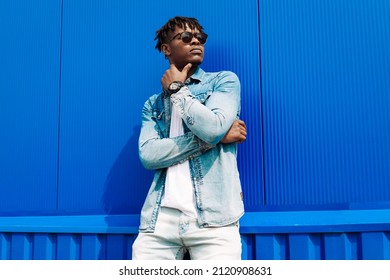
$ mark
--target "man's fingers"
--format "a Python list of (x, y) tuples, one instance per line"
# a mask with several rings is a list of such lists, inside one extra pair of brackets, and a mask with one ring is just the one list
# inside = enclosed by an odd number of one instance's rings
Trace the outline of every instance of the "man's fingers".
[(236, 119), (233, 124), (234, 125), (240, 127), (242, 127), (246, 129), (246, 125), (244, 121), (239, 119)]
[(177, 70), (178, 72), (178, 70), (174, 63), (171, 63), (170, 65), (170, 69), (173, 70)]
[(246, 139), (247, 134), (246, 125), (244, 121), (242, 120), (236, 120), (236, 125), (238, 125), (240, 134), (239, 139), (237, 142), (238, 144), (243, 143)]
[(185, 73), (187, 76), (187, 74), (191, 68), (193, 66), (191, 65), (193, 64), (189, 63), (183, 68), (182, 73)]
[(244, 121), (240, 120), (236, 120), (235, 123), (236, 127), (239, 129), (240, 133), (247, 135), (246, 134), (246, 126)]
[(176, 81), (180, 81), (184, 82), (186, 80), (188, 73), (193, 65), (191, 63), (188, 63), (181, 71), (177, 68), (175, 64), (171, 63), (173, 64), (170, 64), (170, 67), (164, 74), (165, 79), (169, 82)]
[(247, 132), (245, 122), (241, 120), (236, 119), (226, 134), (221, 141), (223, 143), (234, 143), (234, 142), (238, 143), (242, 143), (246, 140)]
[(237, 119), (238, 124), (246, 128), (246, 125), (244, 121), (239, 119), (238, 121)]

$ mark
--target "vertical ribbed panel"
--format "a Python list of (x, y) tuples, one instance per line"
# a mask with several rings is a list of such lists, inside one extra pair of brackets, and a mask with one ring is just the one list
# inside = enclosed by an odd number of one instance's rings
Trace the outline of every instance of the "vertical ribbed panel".
[(263, 111), (264, 115), (264, 146), (266, 190), (267, 205), (276, 207), (291, 206), (308, 207), (325, 205), (330, 208), (340, 204), (355, 203), (390, 202), (390, 93), (390, 54), (388, 50), (390, 43), (390, 1), (347, 0), (327, 1), (320, 0), (276, 1), (260, 0), (260, 21)]
[(264, 189), (263, 182), (262, 127), (260, 78), (260, 61), (259, 52), (258, 5), (257, 0), (240, 1), (231, 0), (223, 1), (223, 6), (219, 0), (207, 3), (209, 13), (200, 14), (200, 19), (210, 37), (209, 41), (205, 47), (205, 60), (202, 66), (206, 71), (230, 70), (236, 73), (240, 79), (241, 85), (241, 118), (246, 122), (248, 134), (247, 141), (238, 146), (238, 161), (243, 190), (245, 205), (248, 211), (260, 209), (264, 203), (263, 195)]
[(250, 244), (256, 249), (254, 251), (247, 247), (243, 247), (243, 259), (272, 260), (359, 260), (363, 259), (368, 260), (386, 260), (390, 259), (390, 241), (388, 232), (363, 232), (361, 233), (305, 233), (295, 234), (261, 234), (247, 235), (243, 236), (243, 245)]
[[(390, 237), (389, 210), (374, 210), (316, 211), (270, 212), (247, 213), (241, 221), (240, 226), (242, 241), (242, 258), (252, 260), (258, 259), (281, 260), (331, 260), (390, 259)], [(50, 260), (54, 259), (67, 260), (95, 260), (99, 259), (118, 260), (131, 259), (132, 251), (132, 245), (138, 233), (139, 215), (111, 215), (111, 223), (107, 224), (105, 216), (95, 215), (86, 216), (65, 216), (49, 217), (45, 216), (5, 217), (0, 217), (0, 260), (21, 259)]]
[(321, 259), (321, 234), (290, 234), (288, 239), (289, 247), (289, 259), (296, 260)]
[(13, 1), (0, 1), (0, 170), (0, 212), (52, 211), (56, 209), (57, 178), (58, 124), (58, 110), (60, 67), (60, 26), (61, 0), (41, 0), (37, 1), (21, 0)]
[(0, 259), (3, 260), (8, 260), (11, 258), (10, 255), (10, 239), (11, 234), (9, 233), (0, 233)]
[[(247, 211), (253, 211), (257, 210), (264, 205), (263, 163), (263, 144), (261, 103), (260, 74), (259, 38), (253, 34), (259, 34), (258, 25), (258, 7), (256, 1), (234, 1), (238, 6), (234, 7), (229, 6), (231, 15), (227, 18), (234, 24), (221, 36), (232, 36), (236, 45), (227, 46), (223, 46), (222, 49), (227, 49), (231, 54), (231, 69), (237, 73), (241, 81), (241, 103), (242, 105), (241, 118), (246, 122), (248, 134), (247, 141), (239, 145), (238, 150), (238, 161), (241, 180), (243, 189), (245, 206)], [(239, 19), (236, 15), (245, 15)]]
[(148, 24), (146, 9), (148, 2), (141, 4), (136, 1), (85, 1), (65, 0), (63, 8), (63, 49), (61, 104), (60, 148), (59, 167), (59, 210), (74, 210), (98, 213), (104, 211), (111, 213), (138, 213), (153, 175), (141, 166), (138, 155), (137, 142), (139, 133), (141, 110), (146, 94), (151, 94), (158, 89), (158, 83), (154, 90), (150, 81), (150, 72), (153, 67), (153, 62), (147, 54), (153, 52), (153, 34)]
[(32, 255), (33, 241), (32, 234), (28, 233), (13, 233), (11, 237), (10, 249), (11, 251), (11, 259), (15, 260), (26, 259), (32, 259), (33, 253)]
[[(265, 234), (255, 233), (242, 235), (242, 258), (250, 260), (362, 260), (390, 260), (390, 232), (318, 233), (305, 233)], [(0, 259), (5, 260), (9, 259), (16, 260), (24, 259), (47, 260), (57, 259), (62, 260), (104, 260), (122, 260), (131, 259), (132, 250), (132, 244), (137, 236), (132, 234), (64, 234), (52, 233), (48, 234), (36, 233), (0, 233)]]
[(52, 260), (56, 259), (61, 260), (96, 260), (103, 259), (112, 260), (131, 259), (132, 250), (132, 244), (136, 236), (129, 234), (66, 234), (50, 233), (46, 234), (40, 233), (0, 233), (0, 260)]
[[(362, 249), (362, 258), (372, 260), (379, 259), (383, 259), (390, 260), (390, 232), (370, 232), (361, 234)], [(383, 250), (378, 250), (379, 247)]]
[(106, 239), (102, 235), (90, 234), (83, 234), (81, 238), (82, 245), (81, 250), (81, 259), (99, 259), (101, 255), (104, 255), (104, 249), (106, 242), (105, 244)]
[(33, 255), (33, 259), (38, 260), (53, 260), (57, 258), (56, 253), (56, 236), (55, 234), (47, 233), (35, 233), (34, 236)]
[(131, 259), (131, 254), (132, 244), (135, 239), (136, 238), (126, 235), (116, 235), (112, 234), (107, 236), (107, 249), (106, 254), (106, 258), (111, 260), (130, 259)]
[(255, 255), (255, 259), (267, 259), (280, 260), (287, 259), (288, 247), (287, 239), (287, 235), (283, 234), (259, 234), (254, 236), (255, 240), (255, 246), (256, 250)]
[[(326, 234), (323, 239), (323, 244), (326, 249), (325, 252), (324, 259), (332, 260), (345, 259), (351, 260), (354, 259), (359, 259), (359, 255), (360, 253), (358, 249), (358, 244), (359, 240), (356, 234), (338, 233), (334, 233), (332, 234)], [(381, 247), (374, 247), (378, 258), (380, 256), (382, 249)]]
[(59, 234), (57, 237), (57, 258), (60, 260), (76, 260), (81, 258), (81, 242), (80, 244), (81, 239), (80, 234), (75, 234), (68, 233), (64, 234)]

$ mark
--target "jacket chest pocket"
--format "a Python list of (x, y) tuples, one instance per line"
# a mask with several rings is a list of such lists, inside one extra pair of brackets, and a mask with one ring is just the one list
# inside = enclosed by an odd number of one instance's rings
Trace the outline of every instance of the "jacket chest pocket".
[(155, 121), (157, 130), (158, 131), (161, 138), (164, 138), (166, 134), (165, 117), (165, 111), (163, 110), (153, 110), (153, 112), (152, 119)]

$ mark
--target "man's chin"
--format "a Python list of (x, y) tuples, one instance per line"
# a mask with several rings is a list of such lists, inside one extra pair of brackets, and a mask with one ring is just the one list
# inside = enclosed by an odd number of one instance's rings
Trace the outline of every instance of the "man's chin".
[(198, 66), (202, 64), (203, 61), (202, 60), (200, 61), (189, 61), (189, 63), (190, 63), (194, 66)]

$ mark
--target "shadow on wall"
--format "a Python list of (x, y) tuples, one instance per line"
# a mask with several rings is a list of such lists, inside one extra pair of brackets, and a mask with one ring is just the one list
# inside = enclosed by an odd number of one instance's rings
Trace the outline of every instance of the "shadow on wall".
[(153, 172), (145, 169), (140, 162), (138, 152), (138, 139), (140, 131), (140, 125), (138, 125), (133, 128), (133, 134), (121, 151), (114, 163), (105, 182), (105, 190), (102, 199), (102, 205), (105, 213), (109, 215), (118, 214), (139, 214), (148, 190), (153, 178)]
[[(105, 221), (108, 229), (118, 227), (136, 226), (139, 222), (138, 216), (128, 216), (128, 221), (117, 215), (130, 214), (140, 214), (141, 209), (148, 190), (153, 178), (153, 172), (146, 170), (142, 165), (139, 159), (138, 152), (138, 140), (140, 129), (140, 125), (133, 127), (133, 133), (119, 154), (112, 167), (107, 177), (105, 184), (105, 190), (101, 201), (104, 212), (106, 214)], [(136, 235), (127, 233), (123, 234), (110, 234), (100, 236), (100, 250), (98, 259), (131, 259), (131, 248)]]

